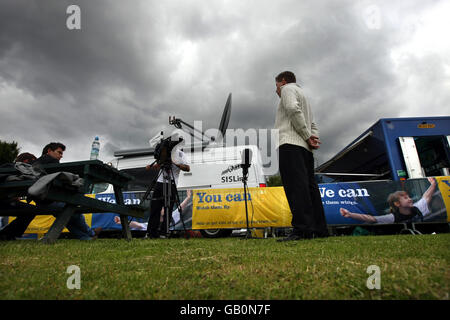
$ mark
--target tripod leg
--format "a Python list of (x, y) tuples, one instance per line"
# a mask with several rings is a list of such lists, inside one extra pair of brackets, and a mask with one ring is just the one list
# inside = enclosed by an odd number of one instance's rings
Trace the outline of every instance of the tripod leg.
[(165, 178), (164, 183), (164, 216), (163, 223), (165, 220), (164, 226), (165, 230), (165, 234), (168, 235), (169, 233), (170, 207), (171, 195), (170, 176), (168, 182)]
[[(160, 200), (164, 201), (164, 182), (163, 185), (163, 190), (157, 189), (157, 182), (159, 178), (163, 172), (163, 168), (162, 167), (152, 181), (145, 194), (142, 201), (145, 201), (153, 190), (153, 193), (150, 198), (150, 214), (148, 222), (147, 233), (148, 237), (155, 237), (159, 234), (161, 213), (161, 207), (158, 207), (160, 203), (156, 200)], [(155, 192), (159, 193), (162, 191), (163, 194), (161, 194), (162, 198), (159, 196), (155, 197)], [(157, 209), (157, 212), (153, 211)], [(164, 205), (164, 202), (161, 204)]]
[(171, 176), (173, 180), (171, 181), (174, 181), (175, 197), (174, 199), (180, 214), (180, 220), (182, 221), (183, 229), (186, 235), (186, 229), (184, 221), (184, 219), (183, 215), (180, 201), (177, 188), (175, 183), (174, 174), (173, 176), (173, 172), (171, 169)]
[(144, 195), (142, 199), (142, 201), (145, 201), (148, 197), (150, 194), (150, 193), (154, 188), (156, 184), (158, 179), (162, 172), (162, 169), (160, 169), (158, 173), (151, 182)]
[(170, 206), (171, 198), (171, 190), (169, 186), (170, 182), (170, 172), (171, 168), (164, 165), (164, 167), (160, 169), (165, 171), (163, 175), (163, 191), (163, 206), (164, 210), (163, 211), (164, 215), (163, 217), (163, 221), (160, 227), (161, 232), (164, 232), (165, 236), (169, 234), (169, 224), (168, 226), (170, 215), (171, 217), (171, 204)]
[(248, 179), (244, 178), (244, 198), (245, 202), (246, 218), (247, 229), (246, 236), (250, 238), (251, 238), (251, 232), (249, 226), (248, 210), (247, 201), (247, 180)]
[(248, 190), (247, 183), (248, 175), (248, 171), (243, 170), (243, 175), (244, 193), (245, 206), (246, 216), (246, 222), (247, 228), (246, 235), (245, 239), (249, 239), (252, 238), (251, 233), (249, 226), (248, 210), (247, 201), (248, 195), (247, 197)]

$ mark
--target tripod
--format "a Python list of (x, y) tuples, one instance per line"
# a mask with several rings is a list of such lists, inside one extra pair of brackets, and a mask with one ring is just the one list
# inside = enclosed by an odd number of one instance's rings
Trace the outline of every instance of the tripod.
[[(155, 191), (155, 187), (161, 174), (163, 175), (162, 190), (162, 198), (154, 198), (154, 192), (153, 193), (150, 199), (151, 203), (155, 200), (163, 200), (164, 216), (163, 222), (164, 232), (169, 237), (170, 229), (170, 225), (172, 218), (172, 209), (174, 204), (177, 205), (185, 234), (187, 236), (182, 210), (174, 177), (171, 160), (160, 165), (161, 166), (157, 175), (154, 177), (144, 195), (143, 200), (144, 202), (146, 200), (152, 191)], [(149, 219), (149, 227), (152, 220), (152, 210)], [(156, 161), (155, 161), (150, 165), (153, 166)], [(161, 221), (159, 219), (160, 215), (157, 221)], [(154, 228), (157, 226), (150, 226)]]
[(247, 202), (247, 196), (248, 188), (247, 184), (248, 178), (248, 168), (251, 166), (248, 164), (242, 164), (243, 173), (243, 177), (244, 193), (245, 206), (246, 216), (246, 224), (247, 228), (246, 231), (246, 235), (244, 239), (249, 239), (253, 238), (249, 227), (248, 209)]

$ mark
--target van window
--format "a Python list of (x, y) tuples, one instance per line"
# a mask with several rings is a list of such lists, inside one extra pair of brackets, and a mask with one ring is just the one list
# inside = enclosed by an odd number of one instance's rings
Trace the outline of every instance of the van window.
[(92, 194), (97, 194), (106, 191), (109, 185), (108, 183), (96, 183), (92, 189)]
[(156, 176), (158, 172), (157, 170), (146, 170), (144, 166), (140, 168), (134, 168), (119, 170), (134, 177), (134, 180), (130, 181), (128, 185), (123, 191), (146, 191), (150, 184)]
[(421, 165), (427, 177), (432, 176), (437, 176), (446, 175), (448, 168), (450, 168), (450, 155), (448, 151), (447, 141), (446, 137), (442, 136), (423, 136), (421, 137), (414, 137), (414, 140)]

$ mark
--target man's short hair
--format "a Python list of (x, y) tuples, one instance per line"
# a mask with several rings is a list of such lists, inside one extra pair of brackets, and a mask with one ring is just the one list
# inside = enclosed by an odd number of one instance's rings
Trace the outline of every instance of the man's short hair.
[(289, 71), (285, 71), (283, 72), (282, 72), (275, 78), (277, 82), (281, 82), (283, 79), (288, 83), (296, 83), (296, 78), (294, 73)]
[(29, 153), (25, 152), (27, 153), (23, 153), (19, 154), (15, 160), (15, 162), (21, 162), (30, 163), (36, 160), (37, 158), (33, 154)]
[(390, 194), (388, 197), (387, 201), (390, 207), (390, 212), (394, 212), (398, 211), (398, 207), (395, 204), (395, 202), (398, 202), (402, 196), (408, 195), (409, 194), (405, 191), (397, 191), (395, 192)]
[(42, 155), (44, 155), (48, 153), (48, 149), (52, 149), (50, 150), (54, 151), (59, 148), (61, 148), (64, 152), (66, 147), (62, 143), (56, 142), (52, 142), (48, 144), (43, 148)]

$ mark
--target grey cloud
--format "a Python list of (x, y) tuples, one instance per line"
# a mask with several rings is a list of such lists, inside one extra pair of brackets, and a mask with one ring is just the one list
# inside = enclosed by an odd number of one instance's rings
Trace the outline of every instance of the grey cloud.
[[(13, 137), (22, 144), (39, 150), (49, 140), (60, 140), (74, 147), (65, 160), (77, 160), (87, 155), (93, 136), (100, 135), (103, 155), (111, 156), (115, 148), (145, 147), (152, 136), (162, 127), (168, 128), (168, 115), (174, 115), (188, 122), (204, 120), (203, 129), (217, 127), (229, 91), (233, 93), (233, 107), (229, 128), (273, 128), (277, 100), (274, 78), (280, 71), (291, 70), (295, 72), (308, 95), (321, 130), (322, 147), (317, 156), (319, 162), (325, 161), (381, 117), (409, 116), (412, 110), (408, 103), (413, 91), (405, 87), (405, 73), (417, 76), (417, 85), (428, 83), (428, 92), (423, 99), (431, 99), (434, 106), (447, 103), (450, 99), (443, 84), (449, 77), (442, 70), (448, 59), (440, 53), (422, 58), (410, 57), (395, 69), (391, 56), (392, 49), (408, 41), (414, 33), (414, 27), (399, 25), (406, 15), (420, 17), (422, 11), (438, 3), (425, 3), (418, 1), (381, 2), (327, 1), (308, 2), (290, 1), (203, 2), (163, 1), (37, 1), (11, 0), (2, 2), (0, 12), (0, 105), (3, 115), (0, 130), (3, 139)], [(77, 3), (82, 9), (82, 30), (72, 32), (66, 28), (66, 7)], [(365, 23), (364, 8), (374, 4), (381, 10), (381, 27), (372, 31)]]

